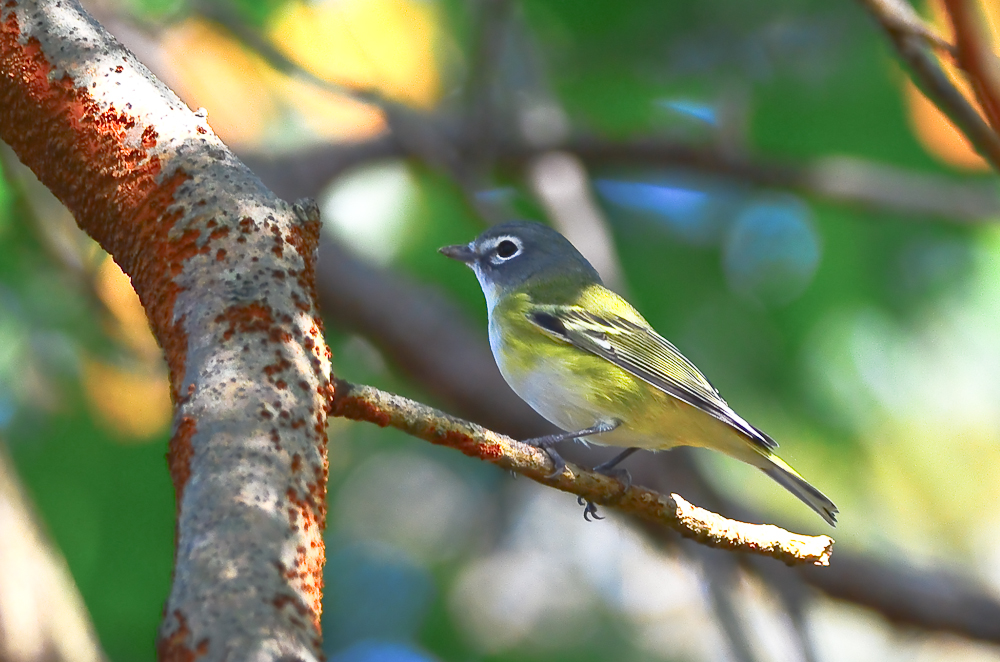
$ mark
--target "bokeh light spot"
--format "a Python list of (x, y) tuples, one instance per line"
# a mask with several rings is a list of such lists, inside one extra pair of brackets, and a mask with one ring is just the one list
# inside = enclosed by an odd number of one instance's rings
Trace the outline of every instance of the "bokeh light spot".
[(595, 189), (604, 200), (624, 210), (638, 213), (666, 226), (677, 238), (694, 245), (708, 245), (718, 237), (720, 224), (713, 208), (713, 196), (708, 190), (692, 184), (671, 179), (661, 182), (632, 181), (601, 179), (594, 182)]
[(436, 659), (410, 646), (398, 643), (381, 641), (362, 641), (330, 657), (331, 662), (432, 662)]
[(724, 268), (731, 289), (749, 299), (768, 305), (780, 305), (788, 303), (801, 295), (811, 281), (818, 267), (821, 254), (819, 237), (811, 220), (809, 209), (796, 198), (783, 197), (749, 204), (738, 216), (726, 240), (724, 247)]
[(327, 229), (359, 255), (379, 264), (388, 263), (397, 255), (407, 240), (407, 222), (412, 218), (417, 188), (406, 165), (400, 161), (380, 164), (357, 170), (337, 179), (322, 197), (320, 202)]

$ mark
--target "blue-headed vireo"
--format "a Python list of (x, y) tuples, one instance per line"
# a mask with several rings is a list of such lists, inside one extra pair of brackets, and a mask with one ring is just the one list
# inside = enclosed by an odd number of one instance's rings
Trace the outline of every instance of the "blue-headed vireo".
[[(566, 464), (551, 446), (564, 439), (581, 439), (598, 444), (622, 447), (626, 450), (594, 470), (618, 477), (628, 486), (628, 474), (615, 466), (638, 449), (660, 450), (682, 445), (709, 447), (756, 467), (815, 510), (828, 524), (836, 525), (837, 507), (775, 454), (776, 443), (737, 414), (696, 367), (669, 342), (658, 334), (627, 301), (604, 287), (597, 272), (569, 241), (552, 229), (538, 223), (512, 222), (489, 228), (470, 243), (444, 247), (441, 252), (472, 267), (480, 283), (488, 306), (490, 346), (502, 375), (517, 394), (564, 433), (526, 441), (548, 451), (559, 474)], [(591, 503), (584, 515), (596, 513)]]

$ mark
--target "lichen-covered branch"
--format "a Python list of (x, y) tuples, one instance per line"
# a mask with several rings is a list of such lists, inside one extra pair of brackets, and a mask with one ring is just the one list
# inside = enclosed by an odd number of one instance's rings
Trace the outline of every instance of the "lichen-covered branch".
[(769, 556), (789, 564), (829, 565), (834, 540), (827, 536), (808, 536), (791, 533), (776, 526), (751, 524), (728, 519), (690, 504), (677, 494), (663, 495), (634, 485), (623, 492), (621, 482), (571, 464), (560, 474), (549, 478), (554, 466), (543, 451), (411, 400), (370, 387), (336, 380), (332, 415), (393, 427), (429, 442), (450, 447), (555, 488), (578, 495), (584, 499), (669, 526), (686, 537), (708, 546)]
[(327, 475), (326, 418), (331, 395), (329, 357), (315, 303), (315, 256), (320, 226), (315, 208), (294, 209), (274, 196), (226, 147), (207, 124), (204, 113), (194, 113), (72, 0), (7, 0), (0, 9), (0, 136), (74, 215), (79, 225), (104, 247), (130, 277), (168, 362), (175, 411), (168, 460), (176, 491), (178, 515), (174, 580), (157, 646), (162, 660), (320, 660), (320, 621)]

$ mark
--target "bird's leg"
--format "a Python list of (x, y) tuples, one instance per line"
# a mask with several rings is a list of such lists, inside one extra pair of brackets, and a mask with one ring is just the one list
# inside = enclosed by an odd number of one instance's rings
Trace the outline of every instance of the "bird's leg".
[[(636, 447), (630, 447), (620, 453), (609, 460), (594, 467), (593, 471), (619, 480), (623, 485), (623, 493), (631, 487), (631, 475), (625, 468), (615, 468), (619, 463), (640, 449)], [(578, 497), (578, 503), (584, 507), (584, 518), (588, 521), (605, 519), (602, 516), (598, 515), (596, 506), (593, 502), (582, 497)]]
[(621, 462), (640, 449), (636, 447), (631, 447), (626, 449), (606, 462), (593, 467), (593, 471), (619, 480), (624, 485), (624, 492), (631, 487), (632, 481), (630, 473), (625, 468), (616, 468)]
[(598, 423), (588, 428), (576, 431), (563, 432), (525, 440), (521, 442), (542, 449), (548, 454), (554, 465), (554, 471), (546, 477), (553, 478), (561, 474), (567, 463), (553, 447), (557, 443), (561, 441), (580, 438), (591, 435), (605, 433), (613, 430), (620, 425), (620, 421), (614, 420)]

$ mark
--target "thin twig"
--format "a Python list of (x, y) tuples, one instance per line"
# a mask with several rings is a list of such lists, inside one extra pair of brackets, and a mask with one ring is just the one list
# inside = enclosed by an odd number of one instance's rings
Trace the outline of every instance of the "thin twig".
[(865, 4), (887, 32), (899, 56), (909, 67), (913, 80), (922, 91), (955, 125), (966, 137), (974, 149), (996, 169), (1000, 171), (1000, 138), (965, 96), (955, 86), (942, 69), (938, 60), (926, 47), (925, 39), (909, 30), (899, 29), (905, 22), (905, 15), (914, 9), (904, 0), (881, 1), (877, 0), (865, 0)]
[(542, 483), (577, 495), (596, 504), (611, 506), (644, 519), (667, 525), (686, 537), (711, 547), (770, 556), (789, 565), (804, 564), (828, 566), (834, 541), (828, 536), (807, 536), (792, 533), (773, 525), (752, 524), (728, 519), (689, 503), (677, 494), (663, 495), (634, 485), (624, 491), (618, 481), (571, 464), (559, 475), (549, 478), (554, 466), (545, 452), (411, 400), (370, 387), (337, 380), (332, 415), (393, 427), (430, 442), (451, 447)]
[(930, 27), (906, 0), (862, 0), (872, 13), (876, 15), (885, 28), (895, 32), (909, 34), (921, 38), (929, 44), (946, 52), (953, 56), (958, 56), (956, 47)]
[(944, 0), (956, 34), (958, 64), (968, 75), (980, 106), (995, 131), (1000, 131), (1000, 62), (992, 49), (981, 8), (974, 6), (970, 0)]

